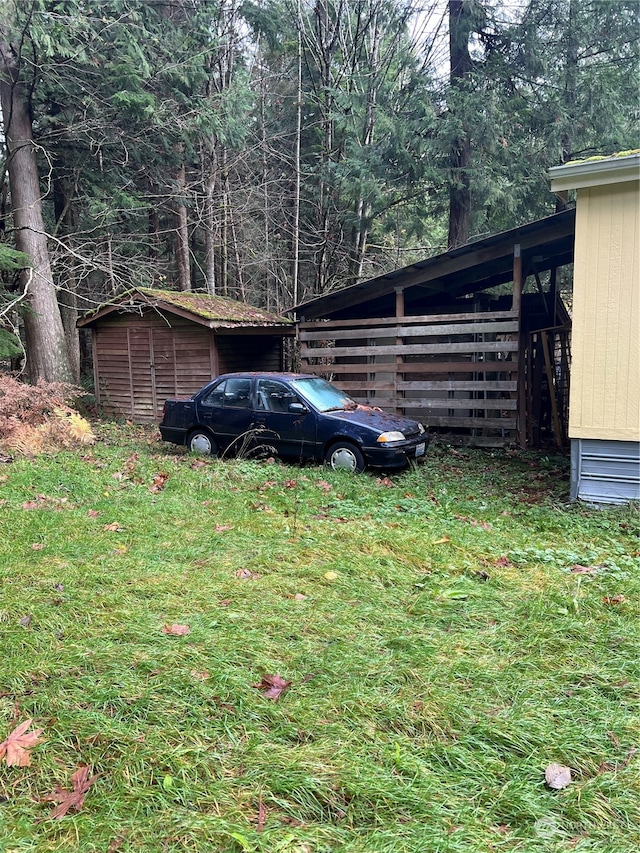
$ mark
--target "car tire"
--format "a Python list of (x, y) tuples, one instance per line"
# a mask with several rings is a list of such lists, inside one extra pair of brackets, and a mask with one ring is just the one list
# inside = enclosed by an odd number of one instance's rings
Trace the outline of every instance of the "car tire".
[(361, 473), (365, 468), (365, 459), (361, 452), (355, 444), (347, 441), (341, 441), (333, 444), (329, 447), (325, 455), (325, 462), (334, 470), (345, 470), (351, 473)]
[(195, 429), (188, 435), (186, 444), (189, 451), (197, 454), (209, 456), (215, 456), (218, 450), (217, 445), (211, 433), (205, 429)]

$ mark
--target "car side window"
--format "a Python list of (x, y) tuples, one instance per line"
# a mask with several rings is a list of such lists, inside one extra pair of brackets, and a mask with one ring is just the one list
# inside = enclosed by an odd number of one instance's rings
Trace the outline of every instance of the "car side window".
[(243, 378), (230, 378), (215, 386), (202, 400), (202, 404), (206, 406), (232, 408), (250, 408), (251, 380)]
[(224, 392), (224, 404), (225, 408), (250, 408), (251, 380), (243, 378), (231, 378), (226, 381), (226, 386)]
[(288, 413), (290, 403), (295, 402), (300, 402), (297, 396), (286, 384), (270, 379), (259, 379), (257, 386), (257, 404), (259, 409), (273, 412), (284, 413)]
[(209, 391), (202, 399), (202, 404), (206, 406), (221, 407), (224, 405), (224, 394), (227, 381), (225, 380)]

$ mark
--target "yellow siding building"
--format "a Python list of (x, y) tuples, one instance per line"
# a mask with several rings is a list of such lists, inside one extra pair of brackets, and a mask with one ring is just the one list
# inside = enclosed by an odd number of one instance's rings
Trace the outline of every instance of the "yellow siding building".
[(551, 189), (560, 195), (576, 189), (576, 222), (572, 330), (572, 353), (569, 422), (569, 436), (572, 442), (572, 496), (598, 503), (611, 503), (640, 498), (640, 153), (567, 164), (550, 170)]

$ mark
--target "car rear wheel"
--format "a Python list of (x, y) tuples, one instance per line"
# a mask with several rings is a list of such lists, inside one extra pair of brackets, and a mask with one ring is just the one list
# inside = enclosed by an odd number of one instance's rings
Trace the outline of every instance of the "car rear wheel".
[(190, 451), (197, 454), (215, 456), (217, 453), (217, 445), (211, 434), (207, 430), (201, 429), (196, 429), (190, 433), (187, 439), (187, 446)]
[(359, 449), (353, 444), (345, 441), (346, 442), (338, 442), (330, 446), (325, 455), (325, 461), (333, 470), (345, 470), (355, 474), (363, 471), (365, 467), (365, 461), (363, 456)]

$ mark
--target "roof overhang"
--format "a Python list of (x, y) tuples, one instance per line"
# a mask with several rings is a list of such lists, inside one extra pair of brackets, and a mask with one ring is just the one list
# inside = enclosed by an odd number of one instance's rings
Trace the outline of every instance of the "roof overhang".
[(635, 153), (604, 158), (597, 158), (581, 161), (572, 162), (551, 168), (548, 173), (551, 183), (551, 191), (558, 193), (565, 192), (572, 189), (579, 189), (640, 180), (640, 153)]

